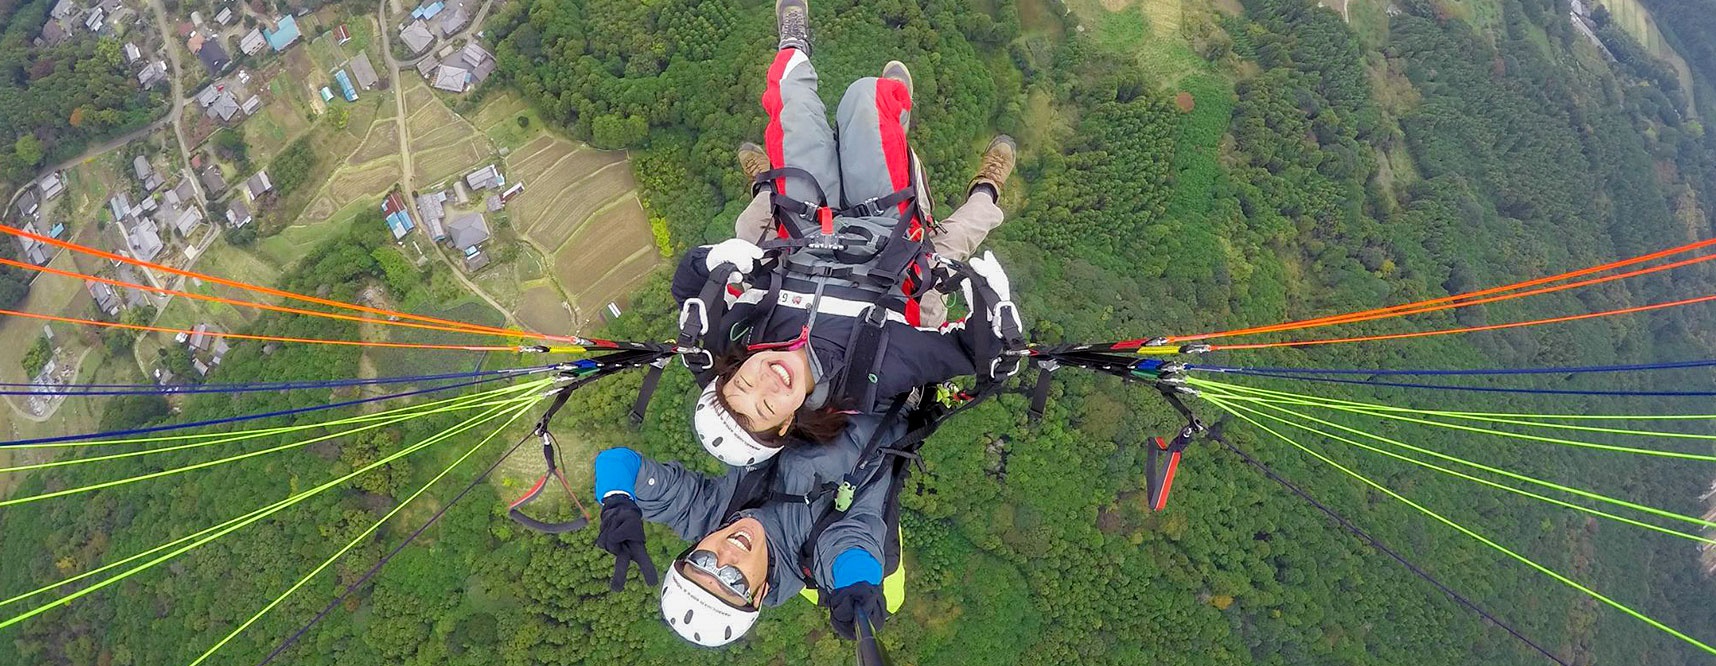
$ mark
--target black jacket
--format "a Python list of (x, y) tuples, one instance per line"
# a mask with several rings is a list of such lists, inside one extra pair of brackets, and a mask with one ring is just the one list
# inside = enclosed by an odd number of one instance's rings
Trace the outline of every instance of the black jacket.
[[(924, 385), (976, 373), (976, 359), (983, 341), (975, 339), (979, 335), (994, 337), (987, 331), (969, 331), (962, 327), (945, 332), (921, 329), (891, 320), (886, 323), (880, 372), (876, 373), (872, 404), (843, 404), (831, 401), (831, 405), (872, 414), (886, 409), (893, 397)], [(719, 322), (714, 322), (702, 346), (718, 358), (734, 344), (743, 344), (748, 331), (752, 342), (780, 342), (797, 338), (809, 318), (807, 310), (778, 306), (758, 331), (749, 331), (759, 304), (742, 302), (733, 305)], [(854, 317), (825, 314), (819, 315), (811, 331), (810, 344), (817, 360), (819, 384), (827, 381), (838, 387), (846, 372), (848, 349), (863, 322)], [(709, 247), (699, 247), (685, 254), (673, 278), (672, 292), (678, 303), (697, 297), (709, 279), (705, 261)], [(767, 290), (769, 275), (758, 275), (749, 290)]]

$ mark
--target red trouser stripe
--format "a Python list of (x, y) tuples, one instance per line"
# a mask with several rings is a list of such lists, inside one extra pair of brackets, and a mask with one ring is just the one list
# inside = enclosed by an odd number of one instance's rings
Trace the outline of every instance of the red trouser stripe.
[[(912, 171), (910, 161), (910, 153), (905, 134), (905, 128), (899, 121), (901, 115), (911, 109), (912, 103), (908, 89), (902, 82), (893, 79), (877, 78), (875, 98), (878, 110), (879, 132), (884, 159), (890, 178), (892, 188), (895, 192), (912, 185)], [(910, 325), (917, 326), (920, 322), (920, 305), (915, 299), (907, 299), (903, 314)], [(902, 286), (903, 292), (908, 294), (916, 288), (916, 275), (908, 275)], [(921, 222), (914, 217), (908, 233), (913, 237), (921, 237)], [(910, 202), (900, 202), (898, 210), (903, 213)]]
[[(765, 149), (772, 167), (777, 169), (785, 166), (784, 155), (784, 129), (781, 119), (781, 114), (784, 107), (780, 85), (788, 66), (797, 50), (793, 49), (783, 49), (778, 52), (767, 73), (765, 91), (761, 99), (761, 103), (768, 117), (768, 121), (765, 131)], [(775, 178), (774, 191), (782, 195), (786, 194), (785, 184), (786, 178)], [(776, 224), (777, 235), (782, 238), (788, 237), (786, 230)]]

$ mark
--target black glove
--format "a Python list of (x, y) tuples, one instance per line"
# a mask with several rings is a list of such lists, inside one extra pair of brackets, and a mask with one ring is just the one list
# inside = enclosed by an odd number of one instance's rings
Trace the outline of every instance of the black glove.
[(615, 494), (604, 499), (600, 527), (596, 542), (599, 547), (615, 556), (616, 560), (610, 590), (617, 592), (623, 588), (630, 563), (636, 562), (642, 577), (647, 584), (653, 586), (658, 584), (657, 571), (645, 548), (645, 538), (641, 511), (630, 496)]
[(829, 597), (828, 602), (831, 626), (836, 634), (847, 640), (857, 640), (855, 625), (860, 617), (868, 618), (873, 631), (880, 632), (885, 619), (884, 602), (882, 591), (879, 586), (866, 582), (859, 582), (848, 586), (835, 589)]

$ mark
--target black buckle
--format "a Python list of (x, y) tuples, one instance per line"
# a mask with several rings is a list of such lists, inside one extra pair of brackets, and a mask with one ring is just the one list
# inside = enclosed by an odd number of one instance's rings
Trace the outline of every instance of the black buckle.
[(859, 203), (849, 207), (841, 213), (848, 213), (856, 217), (880, 217), (884, 211), (883, 207), (878, 203), (881, 198), (877, 197)]

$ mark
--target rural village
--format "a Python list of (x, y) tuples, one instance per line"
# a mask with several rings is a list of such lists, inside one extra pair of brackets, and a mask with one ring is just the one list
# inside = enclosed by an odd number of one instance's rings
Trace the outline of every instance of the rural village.
[[(625, 295), (662, 260), (624, 152), (595, 150), (550, 130), (516, 93), (486, 86), (497, 65), (480, 27), (496, 0), (430, 0), (414, 6), (386, 0), (365, 14), (342, 13), (343, 4), (309, 8), (298, 2), (115, 0), (57, 0), (35, 39), (38, 47), (85, 39), (117, 45), (138, 89), (163, 98), (168, 114), (148, 126), (49, 169), (9, 199), (5, 223), (36, 235), (147, 262), (151, 269), (66, 251), (50, 242), (16, 238), (19, 258), (48, 270), (33, 284), (26, 309), (74, 319), (95, 317), (141, 327), (196, 331), (196, 335), (147, 333), (128, 346), (109, 343), (70, 324), (11, 319), (3, 323), (6, 340), (22, 340), (0, 364), (20, 369), (39, 390), (98, 377), (99, 358), (119, 356), (162, 386), (199, 384), (217, 373), (230, 344), (216, 333), (245, 327), (253, 313), (176, 294), (238, 295), (224, 286), (181, 277), (175, 269), (267, 282), (310, 248), (378, 211), (403, 260), (458, 287), (459, 298), (420, 307), (544, 331), (571, 331), (621, 313)], [(64, 397), (37, 395), (9, 402), (14, 416), (41, 423), (55, 414)], [(51, 272), (88, 275), (79, 288)]]

